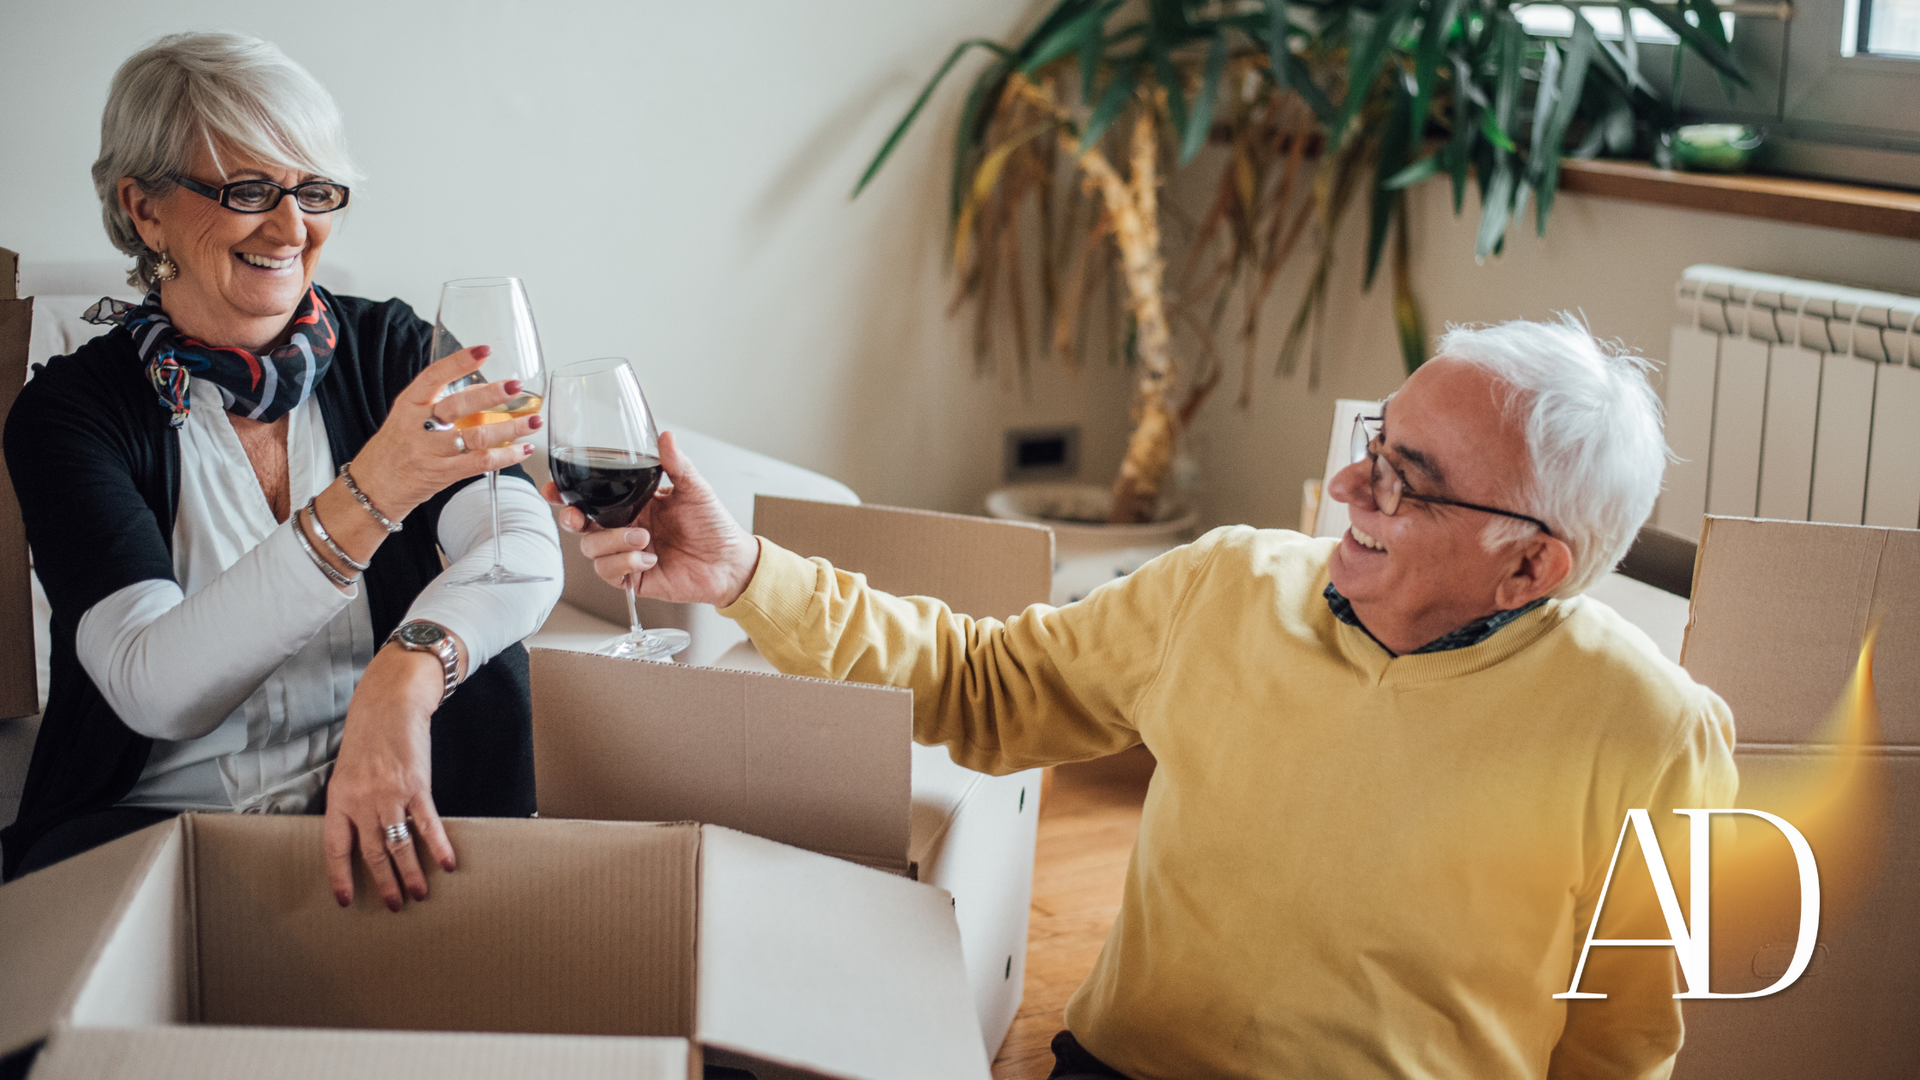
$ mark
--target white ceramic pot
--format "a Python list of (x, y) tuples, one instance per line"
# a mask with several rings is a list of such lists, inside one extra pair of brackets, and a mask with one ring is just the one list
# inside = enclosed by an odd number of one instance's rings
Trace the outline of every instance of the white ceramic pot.
[(1180, 503), (1166, 509), (1161, 520), (1142, 524), (1109, 524), (1105, 520), (1112, 499), (1111, 488), (1096, 485), (1069, 483), (1042, 483), (1013, 486), (996, 490), (987, 497), (986, 508), (991, 517), (1044, 524), (1055, 530), (1057, 549), (1106, 550), (1161, 543), (1172, 546), (1190, 539), (1199, 517), (1197, 508)]
[(1199, 518), (1197, 507), (1179, 505), (1163, 520), (1141, 524), (1111, 524), (1103, 521), (1111, 502), (1111, 489), (1095, 485), (1064, 483), (1018, 485), (991, 492), (986, 501), (988, 513), (995, 518), (1044, 524), (1053, 530), (1056, 538), (1052, 602), (1057, 606), (1078, 600), (1095, 587), (1128, 574), (1152, 558), (1191, 539)]

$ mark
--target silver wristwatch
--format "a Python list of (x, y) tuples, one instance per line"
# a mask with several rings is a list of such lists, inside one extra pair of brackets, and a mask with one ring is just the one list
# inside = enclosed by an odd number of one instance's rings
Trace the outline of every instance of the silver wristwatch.
[(439, 658), (444, 670), (445, 684), (441, 700), (442, 704), (452, 694), (458, 683), (458, 652), (450, 632), (439, 624), (425, 620), (415, 620), (400, 624), (386, 640), (410, 651), (431, 653)]

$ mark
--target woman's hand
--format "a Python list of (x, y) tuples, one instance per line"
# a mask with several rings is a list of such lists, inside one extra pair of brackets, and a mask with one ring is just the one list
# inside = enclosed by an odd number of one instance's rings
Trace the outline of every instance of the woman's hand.
[(695, 602), (726, 606), (738, 599), (752, 578), (759, 556), (758, 542), (735, 521), (689, 459), (680, 454), (671, 432), (661, 434), (659, 446), (665, 480), (628, 529), (602, 530), (591, 524), (582, 512), (564, 505), (556, 486), (550, 482), (542, 491), (550, 503), (563, 507), (558, 516), (561, 527), (571, 532), (583, 532), (581, 551), (594, 560), (595, 572), (610, 584), (623, 589), (628, 576), (640, 574), (640, 595), (672, 602)]
[[(427, 898), (427, 886), (416, 855), (416, 841), (448, 872), (455, 868), (455, 856), (431, 798), (430, 721), (445, 688), (444, 668), (437, 657), (389, 644), (376, 653), (351, 697), (340, 750), (327, 792), (324, 843), (333, 893), (343, 907), (353, 898), (353, 852), (359, 850), (387, 907), (396, 912), (403, 906), (402, 884), (415, 901)], [(385, 833), (387, 826), (410, 823), (411, 840), (389, 845)]]
[[(454, 482), (516, 464), (532, 453), (532, 447), (515, 443), (543, 425), (538, 414), (456, 431), (446, 428), (463, 417), (493, 409), (519, 395), (522, 386), (516, 379), (470, 387), (436, 400), (448, 385), (476, 372), (490, 353), (489, 346), (479, 345), (452, 354), (428, 366), (396, 398), (382, 427), (370, 438), (352, 462), (354, 478), (377, 509), (397, 522), (421, 503)], [(428, 420), (439, 430), (427, 430)]]

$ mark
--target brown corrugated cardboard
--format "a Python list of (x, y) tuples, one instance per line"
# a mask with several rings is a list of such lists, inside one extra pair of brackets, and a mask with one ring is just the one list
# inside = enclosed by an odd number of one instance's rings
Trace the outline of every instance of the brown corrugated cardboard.
[(873, 587), (899, 595), (937, 596), (955, 611), (979, 617), (1007, 618), (1050, 595), (1053, 554), (1052, 531), (1042, 526), (926, 511), (869, 506), (852, 506), (761, 496), (755, 501), (754, 532), (800, 554), (825, 558), (837, 568), (861, 572)]
[(1920, 530), (1716, 517), (1708, 517), (1703, 528), (1691, 612), (1682, 662), (1697, 680), (1717, 690), (1733, 710), (1741, 744), (1810, 742), (1850, 676), (1867, 628), (1875, 617), (1883, 617), (1874, 666), (1885, 739), (1891, 745), (1920, 746)]
[[(692, 1028), (694, 878), (699, 836), (684, 826), (551, 821), (530, 829), (521, 821), (473, 819), (448, 822), (461, 867), (450, 875), (428, 870), (431, 899), (383, 919), (375, 887), (361, 865), (355, 891), (361, 918), (341, 910), (325, 887), (319, 819), (307, 816), (196, 815), (188, 817), (199, 975), (196, 1019), (211, 1024), (614, 1035), (686, 1035)], [(592, 881), (598, 895), (568, 894), (555, 883)], [(381, 971), (377, 993), (366, 992), (370, 971)], [(537, 959), (565, 956), (565, 965)]]
[[(462, 862), (455, 874), (431, 873), (432, 899), (389, 914), (362, 872), (354, 905), (342, 910), (330, 898), (317, 818), (187, 814), (0, 888), (0, 914), (9, 928), (0, 986), (7, 995), (4, 1054), (44, 1037), (91, 1029), (158, 1028), (205, 1024), (307, 1029), (293, 1043), (327, 1039), (310, 1028), (484, 1030), (523, 1036), (594, 1035), (713, 1039), (722, 1056), (764, 1076), (983, 1078), (988, 1070), (971, 1013), (949, 899), (930, 887), (715, 826), (543, 820), (450, 820), (445, 824)], [(201, 1029), (202, 1048), (231, 1046), (218, 1029)]]
[[(10, 476), (0, 468), (0, 718), (24, 716), (38, 712), (37, 674), (34, 661), (33, 619), (27, 542)], [(32, 299), (16, 299), (17, 255), (0, 247), (0, 422), (6, 417), (27, 377), (27, 361), (32, 320)]]
[(394, 1076), (417, 1080), (522, 1080), (533, 1075), (585, 1080), (687, 1080), (690, 1050), (685, 1039), (476, 1035), (210, 1027), (149, 1027), (145, 1028), (67, 1028), (55, 1037), (34, 1065), (33, 1080), (295, 1080), (335, 1080), (352, 1077)]
[[(1866, 630), (1884, 614), (1873, 663), (1884, 738), (1864, 751), (1870, 773), (1885, 776), (1887, 801), (1881, 845), (1867, 882), (1848, 885), (1847, 862), (1817, 834), (1807, 836), (1822, 863), (1823, 907), (1817, 946), (1806, 974), (1778, 994), (1756, 999), (1686, 1002), (1687, 1041), (1674, 1069), (1675, 1080), (1774, 1080), (1818, 1076), (1909, 1078), (1920, 1074), (1920, 1028), (1911, 1021), (1920, 1006), (1920, 721), (1920, 531), (1709, 516), (1703, 529), (1683, 661), (1693, 677), (1717, 691), (1731, 705), (1738, 735), (1739, 807), (1774, 812), (1791, 821), (1822, 802), (1809, 798), (1810, 778), (1831, 776), (1836, 748), (1821, 745), (1826, 721), (1852, 674)], [(1712, 925), (1713, 991), (1727, 994), (1763, 989), (1783, 973), (1797, 933), (1797, 909), (1790, 905), (1761, 915), (1743, 912), (1742, 899), (1716, 887)], [(1760, 891), (1797, 889), (1784, 840), (1769, 839), (1778, 846), (1779, 879)], [(1737, 828), (1766, 834), (1771, 826), (1743, 816)], [(1829, 828), (1872, 828), (1865, 820), (1847, 819)], [(1872, 800), (1854, 797), (1851, 806), (1866, 808)]]
[(689, 820), (722, 825), (899, 873), (908, 872), (910, 775), (911, 693), (902, 690), (727, 670), (638, 662), (562, 650), (531, 650), (536, 781), (541, 815), (626, 821)]

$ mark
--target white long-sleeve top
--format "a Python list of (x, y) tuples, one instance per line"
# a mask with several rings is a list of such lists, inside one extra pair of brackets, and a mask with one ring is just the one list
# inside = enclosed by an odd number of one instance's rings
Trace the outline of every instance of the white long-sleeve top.
[[(363, 589), (339, 590), (308, 558), (289, 522), (278, 524), (213, 385), (195, 379), (191, 415), (179, 431), (182, 476), (171, 552), (178, 583), (151, 579), (113, 592), (86, 611), (76, 628), (77, 657), (107, 702), (132, 729), (155, 740), (146, 768), (122, 804), (165, 809), (301, 812), (325, 789), (353, 690), (377, 647)], [(449, 578), (486, 569), (494, 554), (486, 483), (472, 483), (451, 497), (440, 516), (437, 540), (452, 565), (416, 597), (407, 617), (443, 624), (466, 644), (470, 671), (538, 628), (560, 596), (562, 570), (558, 536), (550, 512), (531, 485), (510, 476), (500, 483), (501, 558), (508, 567), (553, 580), (517, 585), (449, 586)], [(318, 404), (311, 397), (289, 415), (288, 458), (291, 506), (299, 507), (333, 480), (333, 462)]]

